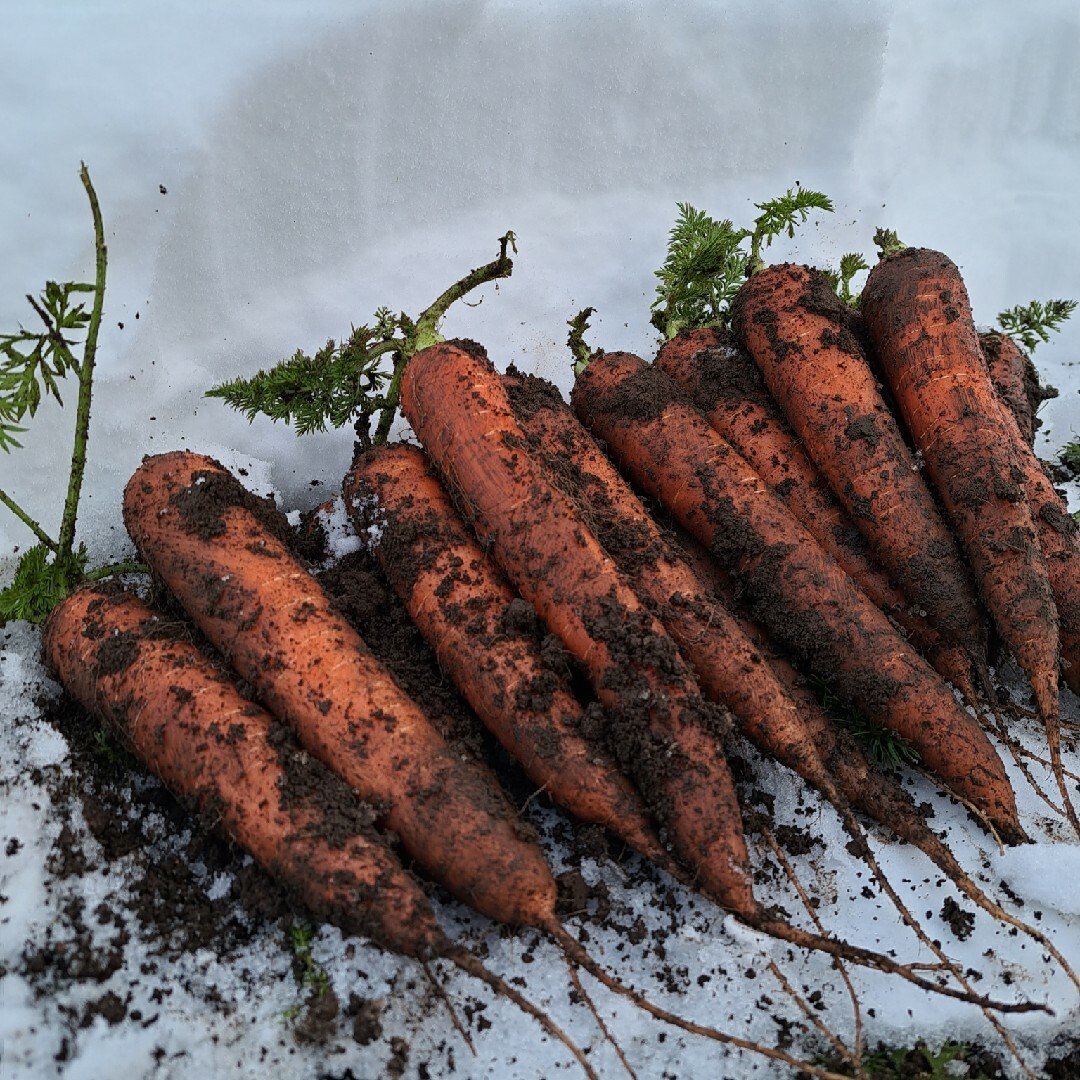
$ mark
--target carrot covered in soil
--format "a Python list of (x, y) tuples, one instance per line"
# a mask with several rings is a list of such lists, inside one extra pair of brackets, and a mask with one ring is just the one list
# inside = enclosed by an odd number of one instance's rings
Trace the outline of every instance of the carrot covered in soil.
[(397, 442), (359, 452), (343, 484), (342, 496), (360, 535), (372, 535), (371, 546), (385, 574), (447, 674), (478, 715), (537, 785), (557, 803), (585, 822), (601, 824), (645, 856), (672, 869), (670, 858), (661, 844), (642, 800), (609, 757), (587, 741), (582, 732), (583, 710), (565, 682), (542, 656), (535, 613), (516, 593), (461, 520), (419, 447)]
[(1015, 798), (1000, 760), (976, 722), (959, 706), (949, 689), (803, 527), (745, 461), (722, 439), (667, 376), (628, 353), (597, 354), (579, 377), (572, 396), (575, 411), (596, 436), (604, 441), (628, 478), (659, 501), (731, 571), (753, 603), (753, 612), (779, 641), (825, 677), (835, 679), (839, 693), (867, 715), (896, 730), (917, 749), (929, 769), (981, 810), (1010, 844), (1026, 840), (1016, 813)]
[[(571, 500), (544, 477), (514, 416), (498, 373), (481, 348), (470, 342), (444, 342), (421, 351), (412, 358), (402, 379), (402, 409), (478, 533), (517, 588), (585, 668), (599, 697), (613, 712), (613, 748), (623, 747), (625, 766), (634, 771), (668, 831), (678, 854), (695, 875), (694, 885), (750, 924), (773, 936), (902, 976), (924, 988), (994, 1008), (1002, 1008), (966, 987), (962, 991), (929, 982), (878, 953), (798, 929), (767, 913), (753, 896), (739, 810), (721, 749), (726, 726), (710, 720), (710, 707), (674, 645), (593, 536)], [(1023, 1002), (1004, 1009), (1025, 1011), (1036, 1006)]]
[(881, 368), (893, 392), (913, 442), (923, 455), (926, 470), (968, 555), (986, 605), (1001, 635), (1030, 679), (1043, 719), (1057, 719), (1059, 654), (1058, 623), (1043, 556), (1015, 466), (1012, 443), (1002, 427), (1001, 414), (983, 360), (966, 290), (958, 269), (945, 255), (928, 249), (908, 248), (884, 257), (870, 273), (861, 301), (865, 324)]
[[(611, 990), (663, 1021), (684, 1030), (805, 1068), (805, 1064), (785, 1054), (683, 1019), (653, 1004), (603, 970), (557, 920), (555, 882), (539, 848), (523, 831), (516, 814), (487, 770), (451, 751), (416, 705), (402, 692), (280, 538), (289, 526), (264, 502), (251, 495), (217, 461), (199, 454), (175, 452), (145, 459), (125, 489), (124, 520), (143, 557), (209, 639), (273, 712), (294, 727), (305, 749), (324, 762), (379, 811), (378, 824), (392, 831), (415, 863), (475, 910), (513, 926), (531, 926), (548, 933), (567, 957)], [(455, 963), (482, 966), (466, 954), (451, 957)]]
[(973, 703), (976, 699), (970, 663), (961, 649), (945, 640), (908, 602), (877, 564), (864, 538), (834, 494), (771, 395), (758, 366), (732, 333), (713, 326), (687, 330), (664, 343), (654, 364), (676, 381), (714, 427), (748, 462), (822, 546), (860, 586), (875, 604), (899, 625), (920, 652)]
[(364, 935), (402, 954), (424, 959), (434, 955), (430, 943), (440, 938), (422, 891), (371, 828), (375, 813), (326, 768), (290, 748), (292, 736), (274, 737), (276, 719), (239, 693), (231, 679), (183, 636), (183, 625), (165, 618), (131, 593), (89, 585), (72, 594), (54, 610), (43, 632), (43, 651), (49, 665), (68, 692), (115, 731), (145, 766), (197, 811), (214, 820), (313, 913), (351, 933)]
[(1036, 414), (1042, 402), (1058, 397), (1058, 390), (1043, 384), (1029, 354), (1008, 335), (992, 331), (979, 334), (979, 338), (991, 380), (998, 397), (1014, 416), (1022, 438), (1029, 447), (1033, 447), (1035, 431), (1042, 425)]
[(852, 314), (820, 272), (792, 264), (777, 264), (753, 274), (736, 294), (732, 309), (734, 329), (762, 372), (766, 385), (816, 465), (868, 541), (873, 552), (902, 592), (946, 639), (964, 649), (984, 685), (990, 686), (986, 670), (986, 635), (975, 592), (955, 541), (945, 524), (871, 372), (858, 341), (848, 324)]
[[(1025, 433), (1014, 411), (999, 393), (998, 398), (1003, 427), (1013, 440), (1017, 466), (1022, 474), (1022, 484), (1042, 552), (1046, 560), (1049, 580), (1059, 620), (1060, 647), (1065, 681), (1074, 692), (1080, 695), (1080, 532), (1077, 525), (1031, 447), (1031, 437)], [(1004, 335), (983, 334), (979, 337), (989, 364), (994, 353), (1015, 369), (1030, 364), (1030, 359), (1012, 339)]]

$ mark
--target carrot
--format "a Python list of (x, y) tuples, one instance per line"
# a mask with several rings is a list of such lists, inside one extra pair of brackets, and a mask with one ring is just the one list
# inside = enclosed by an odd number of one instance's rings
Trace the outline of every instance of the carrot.
[[(205, 633), (274, 713), (288, 720), (310, 752), (340, 773), (364, 798), (385, 809), (385, 826), (398, 835), (405, 850), (434, 878), (479, 911), (509, 925), (533, 924), (542, 912), (553, 910), (556, 892), (549, 870), (538, 850), (520, 834), (516, 816), (488, 772), (455, 756), (415, 704), (402, 692), (352, 628), (331, 606), (322, 589), (264, 523), (265, 511), (220, 464), (199, 454), (177, 452), (146, 458), (127, 485), (124, 500), (124, 522), (145, 559)], [(472, 850), (474, 857), (462, 859), (460, 849)]]
[(915, 445), (921, 450), (928, 474), (966, 550), (987, 607), (1001, 636), (1029, 677), (1043, 719), (1058, 717), (1059, 631), (1045, 558), (1039, 545), (1000, 410), (984, 364), (966, 290), (957, 267), (943, 253), (912, 247), (884, 257), (870, 273), (861, 302), (866, 328)]
[(663, 505), (734, 573), (753, 602), (754, 613), (778, 640), (824, 676), (836, 679), (839, 692), (866, 713), (897, 731), (917, 748), (928, 767), (984, 813), (1011, 844), (1026, 840), (1017, 816), (1014, 796), (999, 758), (974, 720), (958, 704), (946, 686), (800, 524), (743, 459), (720, 437), (666, 375), (627, 353), (598, 354), (579, 377), (572, 396), (575, 411), (596, 436), (603, 440), (629, 478)]
[(90, 585), (75, 592), (54, 610), (43, 632), (43, 651), (52, 670), (71, 695), (108, 724), (155, 775), (205, 817), (219, 820), (223, 830), (312, 912), (342, 928), (383, 943), (398, 953), (423, 959), (435, 955), (430, 943), (440, 941), (438, 926), (418, 885), (405, 874), (390, 851), (373, 834), (371, 819), (354, 793), (318, 763), (300, 767), (301, 755), (271, 746), (272, 716), (240, 694), (230, 679), (182, 636), (182, 626), (168, 621), (132, 594)]
[(762, 372), (768, 388), (815, 463), (870, 544), (871, 549), (904, 594), (948, 640), (962, 647), (986, 685), (985, 631), (973, 587), (955, 540), (944, 523), (893, 417), (884, 402), (854, 334), (848, 329), (849, 312), (821, 273), (788, 263), (765, 268), (747, 280), (733, 301), (733, 326)]
[[(1063, 678), (1074, 692), (1080, 692), (1080, 538), (1078, 527), (1034, 453), (1014, 414), (1002, 399), (994, 393), (993, 401), (997, 408), (1000, 427), (1011, 443), (1015, 473), (1021, 484), (1034, 527), (1039, 548), (1046, 562), (1048, 580), (1057, 614)], [(1044, 715), (1052, 770), (1063, 799), (1065, 811), (1075, 830), (1080, 834), (1080, 825), (1066, 785), (1060, 750), (1060, 717)], [(1013, 364), (1020, 367), (1024, 354), (1012, 340), (998, 338), (992, 345), (999, 357), (1007, 356)], [(979, 340), (983, 346), (991, 335), (982, 335)]]
[(495, 369), (481, 349), (446, 342), (419, 352), (407, 366), (401, 383), (402, 409), (449, 488), (456, 492), (465, 514), (517, 589), (574, 656), (584, 664), (601, 701), (616, 713), (619, 732), (614, 748), (669, 832), (678, 855), (699, 877), (699, 885), (732, 910), (759, 915), (737, 802), (719, 742), (730, 718), (702, 699), (691, 673), (671, 641), (585, 527), (569, 499), (547, 482), (531, 459)]
[(1043, 385), (1029, 354), (1020, 347), (1011, 336), (995, 332), (980, 333), (979, 338), (992, 383), (999, 398), (1015, 418), (1023, 439), (1030, 448), (1034, 445), (1035, 431), (1043, 424), (1036, 414), (1043, 401), (1058, 397), (1058, 389)]
[[(606, 973), (557, 920), (555, 883), (539, 848), (519, 831), (515, 813), (485, 770), (452, 754), (425, 717), (376, 662), (358, 635), (331, 607), (325, 594), (276, 534), (279, 522), (214, 459), (186, 451), (145, 458), (125, 489), (124, 520), (144, 558), (203, 631), (274, 713), (294, 726), (304, 746), (380, 809), (379, 823), (395, 833), (416, 863), (474, 909), (508, 924), (534, 926), (551, 936), (569, 960), (656, 1018), (687, 1031), (805, 1068), (805, 1064), (786, 1054), (683, 1019), (659, 1007)], [(451, 957), (460, 966), (472, 962), (479, 978), (489, 975), (468, 953)]]
[[(696, 874), (695, 885), (748, 923), (773, 936), (900, 975), (923, 988), (1000, 1009), (966, 985), (961, 991), (931, 983), (880, 954), (795, 928), (764, 911), (752, 894), (738, 808), (720, 747), (725, 731), (717, 724), (706, 727), (709, 711), (675, 646), (616, 569), (567, 496), (545, 480), (514, 417), (499, 376), (481, 348), (470, 342), (445, 342), (418, 352), (406, 367), (401, 386), (403, 411), (443, 477), (516, 587), (586, 669), (601, 700), (615, 710), (615, 742), (621, 741), (625, 766), (643, 778), (679, 855)], [(1004, 1007), (1009, 1011), (1038, 1007), (1023, 1003)]]
[[(1016, 464), (1023, 474), (1022, 482), (1041, 549), (1046, 559), (1050, 584), (1059, 618), (1060, 645), (1065, 681), (1075, 693), (1080, 694), (1080, 534), (1077, 526), (1031, 447), (1031, 437), (1024, 430), (1012, 406), (999, 393), (998, 400), (1002, 410), (1002, 423), (1012, 439), (1016, 455)], [(1012, 339), (1004, 335), (982, 333), (980, 340), (988, 365), (993, 364), (995, 356), (1015, 369), (1030, 364), (1030, 359)]]
[(583, 710), (560, 675), (544, 661), (535, 631), (536, 615), (519, 597), (462, 522), (419, 447), (401, 443), (362, 450), (345, 478), (342, 494), (360, 535), (372, 535), (371, 545), (383, 571), (450, 678), (475, 711), (541, 790), (584, 822), (599, 823), (656, 863), (674, 869), (640, 798), (609, 757), (592, 746), (582, 735)]
[(419, 883), (407, 872), (372, 826), (373, 813), (341, 779), (280, 735), (275, 718), (241, 694), (221, 668), (193, 645), (182, 624), (171, 622), (134, 595), (114, 587), (90, 585), (73, 592), (53, 610), (43, 632), (43, 652), (50, 667), (70, 694), (121, 738), (137, 758), (177, 796), (243, 848), (311, 914), (399, 954), (419, 960), (446, 959), (516, 1003), (572, 1052), (590, 1078), (597, 1076), (578, 1046), (544, 1013), (444, 934)]
[(713, 426), (750, 464), (822, 546), (860, 586), (875, 604), (899, 625), (919, 651), (973, 703), (976, 699), (970, 663), (962, 650), (946, 641), (909, 603), (878, 566), (864, 538), (815, 465), (770, 394), (758, 366), (730, 332), (714, 327), (686, 330), (662, 345), (654, 364), (678, 383)]

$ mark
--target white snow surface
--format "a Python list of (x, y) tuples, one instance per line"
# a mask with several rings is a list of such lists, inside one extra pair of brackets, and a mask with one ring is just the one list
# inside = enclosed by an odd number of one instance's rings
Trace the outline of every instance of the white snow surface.
[[(843, 251), (871, 252), (876, 225), (949, 253), (962, 267), (979, 323), (1029, 298), (1080, 297), (1080, 217), (1073, 212), (1080, 165), (1080, 9), (1069, 0), (919, 3), (633, 2), (251, 3), (5, 5), (5, 60), (0, 73), (0, 328), (32, 321), (23, 297), (47, 279), (92, 278), (94, 251), (77, 164), (87, 161), (103, 205), (111, 263), (80, 533), (96, 563), (131, 554), (118, 509), (123, 486), (143, 454), (185, 447), (215, 456), (295, 514), (336, 493), (353, 445), (350, 429), (298, 439), (283, 425), (245, 419), (201, 394), (210, 386), (344, 334), (383, 304), (415, 314), (465, 270), (491, 259), (508, 227), (520, 237), (514, 277), (450, 312), (443, 332), (482, 340), (495, 360), (571, 385), (565, 322), (585, 304), (597, 308), (592, 343), (653, 355), (649, 306), (677, 199), (740, 222), (795, 181), (829, 193), (837, 208), (767, 254), (834, 266)], [(298, 1042), (293, 951), (281, 926), (267, 922), (238, 949), (161, 956), (130, 920), (127, 935), (89, 913), (130, 903), (133, 872), (124, 860), (63, 878), (49, 864), (62, 827), (95, 846), (76, 801), (54, 802), (51, 779), (70, 767), (68, 744), (41, 714), (58, 689), (40, 665), (38, 632), (17, 622), (0, 629), (0, 1077), (379, 1077), (544, 1077), (581, 1075), (567, 1051), (513, 1006), (443, 963), (433, 968), (476, 1043), (473, 1056), (417, 965), (321, 926), (310, 949), (344, 1004), (351, 993), (382, 1002), (382, 1035), (361, 1046), (343, 1016), (337, 1036), (315, 1045)], [(814, 1050), (805, 1020), (765, 969), (771, 957), (845, 1042), (854, 1036), (852, 1004), (832, 962), (760, 937), (677, 884), (674, 916), (637, 862), (577, 861), (559, 813), (530, 806), (552, 864), (608, 888), (615, 928), (570, 916), (566, 923), (611, 971), (676, 1013), (775, 1046), (790, 1024), (795, 1054)], [(1078, 1025), (1077, 990), (1034, 942), (976, 912), (973, 933), (961, 942), (939, 915), (955, 890), (926, 859), (874, 828), (870, 839), (886, 873), (925, 928), (997, 998), (1043, 1002), (1055, 1011), (1005, 1016), (1003, 1023), (1034, 1068)], [(1001, 854), (958, 806), (913, 774), (906, 781), (964, 867), (1011, 911), (1039, 926), (1080, 967), (1080, 846), (1003, 753), (1033, 845)], [(910, 961), (931, 959), (847, 848), (835, 814), (788, 774), (750, 753), (777, 823), (797, 824), (823, 841), (793, 862), (831, 932)], [(561, 1023), (604, 1077), (621, 1074), (617, 1058), (573, 993), (559, 951), (532, 932), (508, 933), (446, 900), (435, 901), (442, 924)], [(792, 1070), (664, 1027), (584, 977), (600, 1011), (640, 1077), (788, 1077)], [(980, 1010), (850, 966), (868, 1041), (982, 1041), (1020, 1074)], [(0, 486), (53, 530), (67, 483), (72, 402), (40, 408), (20, 451), (0, 456)], [(23, 974), (23, 958), (64, 932), (63, 910), (79, 900), (96, 947), (120, 949), (121, 963), (104, 979), (56, 976), (45, 993)], [(1044, 458), (1080, 432), (1077, 319), (1035, 358), (1061, 397), (1045, 405), (1037, 447)], [(761, 898), (808, 920), (769, 852), (752, 841)], [(163, 814), (140, 825), (159, 858), (183, 857), (192, 823)], [(0, 506), (0, 582), (31, 535)], [(190, 868), (211, 901), (228, 895), (229, 880), (204, 865)], [(111, 991), (126, 1007), (118, 1023), (83, 1010)], [(331, 515), (339, 554), (352, 544), (339, 503)], [(1031, 751), (1046, 748), (1037, 724), (1013, 729)], [(1080, 773), (1080, 755), (1067, 731), (1065, 767)], [(1077, 699), (1064, 694), (1064, 716), (1080, 722)], [(1052, 792), (1046, 769), (1032, 764), (1035, 780)]]

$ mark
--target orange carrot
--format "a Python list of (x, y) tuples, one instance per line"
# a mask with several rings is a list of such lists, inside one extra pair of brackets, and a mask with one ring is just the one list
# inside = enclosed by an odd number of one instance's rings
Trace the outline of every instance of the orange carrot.
[(1021, 436), (1029, 447), (1033, 447), (1035, 432), (1043, 424), (1036, 414), (1043, 401), (1058, 397), (1057, 388), (1043, 385), (1030, 356), (1010, 336), (995, 332), (980, 333), (979, 338), (992, 383), (999, 398), (1013, 415), (1021, 432)]
[(209, 638), (275, 713), (293, 725), (306, 749), (337, 771), (364, 797), (384, 809), (386, 826), (400, 837), (403, 847), (428, 873), (477, 910), (505, 923), (534, 925), (554, 911), (555, 884), (539, 850), (521, 835), (515, 813), (486, 769), (460, 760), (372, 655), (359, 636), (331, 606), (322, 589), (263, 522), (266, 510), (217, 462), (198, 454), (175, 452), (145, 459), (125, 488), (124, 521), (143, 556)]
[(868, 541), (874, 553), (905, 596), (922, 611), (947, 640), (962, 646), (986, 685), (985, 631), (972, 584), (954, 539), (943, 520), (892, 415), (883, 400), (856, 338), (846, 324), (851, 314), (819, 271), (784, 263), (765, 268), (748, 279), (733, 302), (733, 325), (763, 374), (767, 386), (816, 465)]
[(964, 284), (957, 268), (945, 255), (928, 249), (908, 248), (885, 257), (871, 270), (861, 302), (866, 328), (915, 445), (921, 450), (927, 471), (966, 550), (987, 607), (1001, 635), (1029, 677), (1043, 719), (1058, 717), (1059, 626), (1044, 556), (1040, 548), (1000, 409), (987, 373)]
[(584, 821), (601, 824), (646, 856), (674, 871), (640, 798), (607, 755), (590, 744), (582, 735), (583, 710), (562, 678), (542, 657), (535, 613), (516, 593), (462, 522), (419, 447), (400, 443), (361, 451), (344, 480), (342, 495), (359, 533), (373, 536), (371, 547), (387, 577), (458, 690), (535, 783), (556, 802)]
[(970, 662), (962, 650), (948, 642), (914, 609), (878, 566), (864, 538), (807, 453), (765, 385), (762, 373), (734, 335), (716, 327), (686, 330), (664, 344), (654, 363), (678, 383), (713, 426), (748, 462), (822, 546), (862, 588), (871, 600), (898, 624), (919, 651), (973, 703), (976, 699)]
[(629, 478), (661, 503), (725, 565), (737, 574), (741, 589), (752, 599), (754, 613), (779, 640), (825, 677), (835, 678), (840, 693), (864, 712), (897, 731), (917, 748), (928, 768), (981, 809), (1009, 843), (1026, 839), (1016, 814), (1015, 799), (1002, 764), (977, 724), (958, 704), (948, 688), (816, 542), (744, 460), (722, 439), (667, 376), (627, 353), (598, 354), (579, 377), (573, 393), (574, 410), (597, 437), (603, 440)]
[[(1013, 440), (1027, 503), (1030, 507), (1040, 547), (1046, 559), (1050, 584), (1059, 618), (1060, 645), (1065, 681), (1075, 693), (1080, 694), (1080, 535), (1077, 525), (1030, 446), (1030, 438), (1021, 427), (1015, 413), (999, 395), (999, 403), (1002, 407), (1002, 423)], [(1015, 369), (1030, 361), (1016, 343), (1004, 335), (984, 334), (979, 336), (990, 363), (991, 352)]]
[(419, 352), (406, 367), (401, 383), (402, 409), (443, 478), (515, 587), (587, 670), (599, 697), (613, 712), (619, 735), (613, 746), (670, 834), (678, 856), (698, 877), (698, 885), (732, 910), (759, 916), (738, 807), (720, 743), (730, 718), (700, 697), (696, 683), (674, 645), (584, 525), (570, 500), (547, 482), (531, 459), (495, 369), (481, 349), (445, 342)]

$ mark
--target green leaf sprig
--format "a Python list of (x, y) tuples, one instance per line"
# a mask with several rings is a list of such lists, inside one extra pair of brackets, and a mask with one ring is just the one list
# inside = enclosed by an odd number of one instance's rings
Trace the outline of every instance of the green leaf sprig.
[(1062, 323), (1068, 319), (1077, 306), (1077, 301), (1059, 299), (1042, 302), (1034, 300), (1025, 305), (1017, 305), (998, 314), (998, 323), (1004, 333), (1019, 341), (1030, 354), (1040, 342), (1049, 343), (1051, 332), (1059, 332)]
[(832, 201), (824, 194), (795, 186), (777, 198), (754, 206), (761, 212), (753, 221), (753, 228), (736, 228), (730, 219), (717, 220), (686, 202), (677, 203), (678, 217), (669, 234), (668, 249), (663, 266), (655, 273), (659, 280), (656, 298), (652, 305), (652, 323), (667, 340), (689, 327), (728, 324), (731, 300), (747, 277), (764, 266), (762, 253), (781, 233), (793, 238), (797, 226), (804, 224), (812, 210), (833, 211)]
[(250, 422), (259, 414), (294, 425), (297, 436), (343, 426), (352, 421), (362, 446), (378, 445), (386, 442), (399, 405), (401, 376), (408, 361), (418, 351), (442, 340), (438, 326), (451, 305), (481, 285), (511, 276), (513, 263), (506, 250), (517, 252), (515, 234), (509, 231), (500, 239), (499, 257), (456, 281), (414, 320), (403, 312), (394, 316), (388, 307), (378, 308), (371, 323), (352, 329), (350, 336), (339, 343), (330, 340), (311, 356), (299, 350), (290, 358), (249, 378), (239, 378), (217, 385), (205, 393), (207, 397), (219, 398), (246, 415)]
[[(107, 256), (100, 206), (85, 163), (81, 165), (80, 177), (90, 204), (95, 238), (96, 270), (95, 283), (48, 281), (40, 297), (26, 296), (42, 327), (0, 335), (0, 449), (7, 453), (22, 446), (15, 436), (27, 430), (22, 421), (33, 418), (45, 395), (63, 405), (59, 382), (73, 373), (78, 385), (74, 442), (67, 490), (58, 536), (54, 538), (2, 488), (0, 502), (31, 530), (38, 542), (21, 555), (12, 583), (0, 593), (0, 621), (18, 618), (40, 623), (60, 600), (84, 579), (97, 579), (114, 573), (143, 569), (137, 564), (118, 564), (88, 572), (85, 546), (75, 546), (76, 522), (86, 464), (94, 367), (104, 302)], [(80, 297), (91, 296), (89, 312)]]

